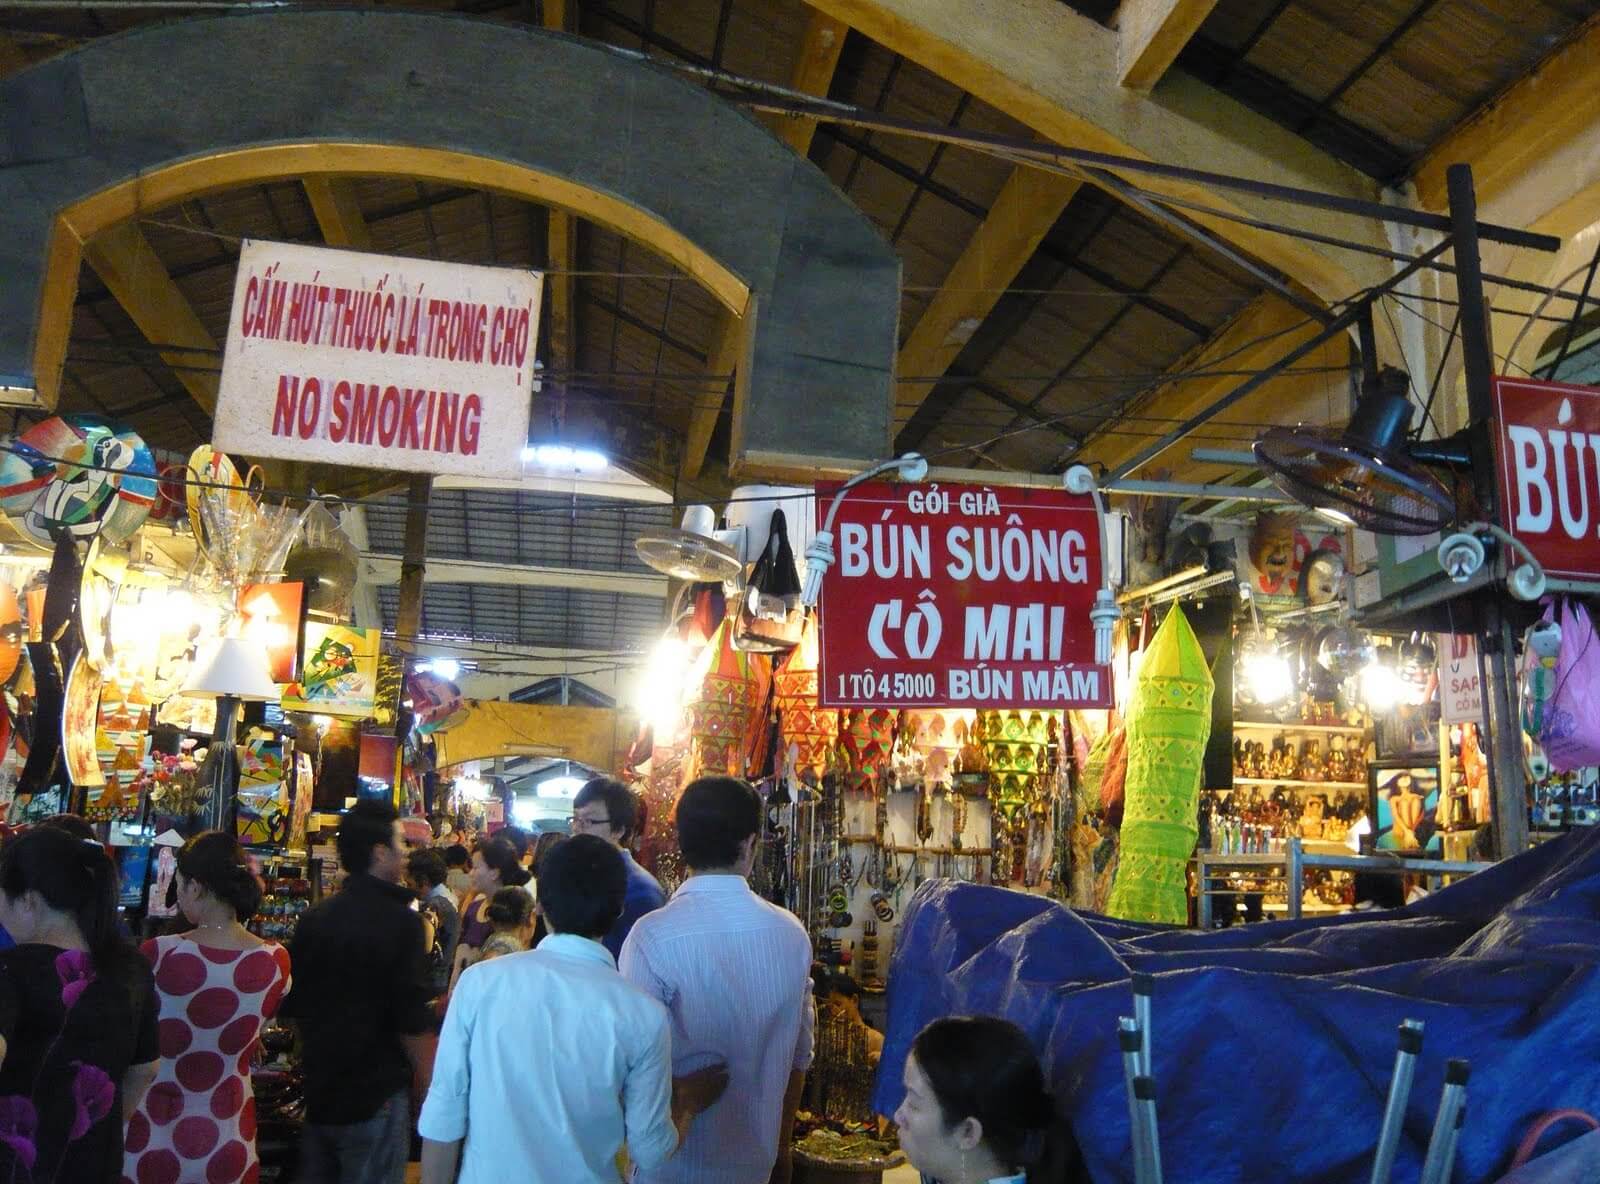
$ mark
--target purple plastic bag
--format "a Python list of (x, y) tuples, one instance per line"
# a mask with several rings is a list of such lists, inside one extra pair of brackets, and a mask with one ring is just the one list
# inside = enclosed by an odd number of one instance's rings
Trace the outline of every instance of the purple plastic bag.
[(1589, 615), (1581, 603), (1569, 599), (1562, 603), (1559, 616), (1562, 632), (1554, 695), (1546, 706), (1545, 721), (1540, 741), (1554, 771), (1567, 771), (1600, 764), (1600, 643)]

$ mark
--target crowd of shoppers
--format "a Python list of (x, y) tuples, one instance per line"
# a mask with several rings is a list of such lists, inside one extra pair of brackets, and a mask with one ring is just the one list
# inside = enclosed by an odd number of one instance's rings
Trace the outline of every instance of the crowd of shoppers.
[[(188, 930), (134, 946), (117, 930), (115, 866), (84, 821), (63, 815), (9, 840), (0, 852), (0, 924), (16, 946), (0, 950), (0, 1181), (249, 1184), (259, 1177), (249, 1064), (263, 1026), (279, 1011), (299, 1029), (305, 1099), (300, 1184), (402, 1184), (411, 1143), (414, 1094), (422, 1099), (423, 1184), (475, 1184), (502, 1179), (657, 1184), (785, 1184), (792, 1177), (791, 1134), (816, 1026), (810, 939), (794, 916), (760, 898), (747, 883), (759, 851), (763, 804), (745, 781), (707, 776), (684, 789), (674, 821), (689, 877), (670, 899), (627, 849), (640, 822), (636, 796), (616, 780), (593, 779), (575, 797), (570, 838), (499, 835), (472, 844), (404, 851), (401, 822), (390, 804), (363, 800), (344, 813), (336, 838), (344, 884), (301, 917), (288, 951), (248, 931), (263, 888), (234, 837), (209, 831), (189, 840), (178, 855), (174, 894)], [(910, 1162), (943, 1184), (1037, 1184), (1078, 1179), (1082, 1169), (1026, 1037), (1002, 1020), (936, 1022), (919, 1037), (905, 1066), (906, 1101), (896, 1117)]]

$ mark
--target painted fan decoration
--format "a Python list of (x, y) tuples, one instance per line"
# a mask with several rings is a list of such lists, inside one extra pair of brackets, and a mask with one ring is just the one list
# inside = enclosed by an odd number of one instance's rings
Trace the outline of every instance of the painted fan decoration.
[(24, 432), (0, 463), (0, 507), (24, 536), (48, 548), (63, 538), (84, 542), (99, 535), (114, 543), (126, 540), (143, 524), (157, 498), (155, 462), (143, 440), (131, 430), (91, 414), (49, 418)]

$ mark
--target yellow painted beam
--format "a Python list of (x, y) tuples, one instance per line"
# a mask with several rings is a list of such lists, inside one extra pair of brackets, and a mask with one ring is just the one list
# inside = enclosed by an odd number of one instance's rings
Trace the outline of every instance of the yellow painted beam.
[(1118, 31), (1118, 74), (1121, 86), (1138, 91), (1149, 91), (1164, 75), (1213, 9), (1218, 0), (1121, 0), (1116, 23)]
[(679, 468), (679, 478), (688, 482), (700, 476), (712, 436), (726, 398), (729, 382), (726, 377), (740, 369), (747, 337), (745, 319), (724, 313), (707, 360), (707, 374), (715, 379), (697, 388)]
[[(1316, 334), (1322, 327), (1276, 297), (1263, 295), (1243, 310), (1212, 339), (1176, 363), (1172, 372), (1229, 371), (1177, 380), (1129, 406), (1128, 414), (1146, 418), (1109, 421), (1103, 433), (1093, 437), (1073, 460), (1113, 469), (1139, 454), (1159, 434), (1200, 411), (1244, 382), (1251, 372), (1266, 368)], [(1235, 440), (1222, 446), (1236, 446), (1258, 434), (1258, 423), (1326, 422), (1343, 414), (1348, 381), (1343, 369), (1351, 358), (1349, 338), (1338, 338), (1297, 362), (1292, 371), (1270, 381), (1200, 431), (1200, 436), (1232, 434)], [(1208, 442), (1197, 438), (1179, 445), (1154, 463), (1181, 475), (1186, 472), (1188, 449)], [(1228, 423), (1245, 425), (1227, 433)]]
[(1473, 167), (1475, 189), (1481, 207), (1541, 163), (1580, 139), (1592, 145), (1587, 155), (1592, 159), (1600, 113), (1596, 81), (1600, 76), (1600, 16), (1595, 17), (1490, 105), (1457, 127), (1425, 157), (1413, 178), (1421, 206), (1434, 211), (1447, 207), (1446, 170), (1451, 163), (1468, 163)]
[(360, 208), (353, 182), (346, 178), (327, 176), (307, 176), (302, 182), (325, 242), (329, 246), (349, 247), (364, 251), (372, 250), (371, 234)]
[[(848, 26), (812, 7), (789, 85), (792, 89), (819, 96), (827, 96), (848, 31)], [(817, 125), (815, 120), (800, 117), (772, 116), (775, 133), (801, 156), (808, 155)]]
[(220, 349), (135, 222), (120, 223), (86, 242), (83, 256), (150, 343), (177, 348), (161, 349), (161, 358), (174, 368), (175, 376), (209, 415), (215, 411), (219, 378), (214, 369), (220, 365)]
[[(1004, 5), (980, 0), (810, 0), (816, 8), (989, 103), (1060, 144), (1367, 199), (1376, 197), (1377, 184), (1275, 123), (1177, 70), (1168, 75), (1159, 89), (1146, 97), (1117, 86), (1118, 34), (1055, 0), (1009, 0)], [(1382, 281), (1388, 267), (1378, 259), (1243, 226), (1209, 215), (1193, 214), (1194, 219), (1283, 272), (1326, 301), (1348, 297), (1355, 289)], [(1329, 228), (1326, 212), (1264, 201), (1247, 194), (1129, 172), (1125, 178), (1146, 188), (1198, 201), (1213, 207), (1325, 233)], [(1340, 218), (1338, 232), (1369, 246), (1386, 246), (1383, 229), (1375, 219)]]
[(1079, 187), (1079, 181), (1020, 165), (1009, 179), (900, 350), (897, 363), (895, 430), (900, 430), (935, 387), (934, 377), (944, 375), (965, 343), (1034, 252)]

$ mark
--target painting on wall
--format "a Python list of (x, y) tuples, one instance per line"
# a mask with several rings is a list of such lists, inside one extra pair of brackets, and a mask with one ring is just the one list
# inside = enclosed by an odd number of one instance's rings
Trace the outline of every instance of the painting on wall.
[(311, 622), (306, 625), (305, 657), (300, 679), (286, 685), (282, 701), (283, 710), (362, 718), (371, 717), (376, 706), (380, 639), (380, 631)]

